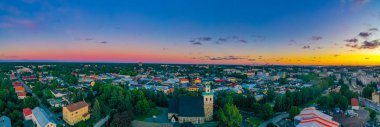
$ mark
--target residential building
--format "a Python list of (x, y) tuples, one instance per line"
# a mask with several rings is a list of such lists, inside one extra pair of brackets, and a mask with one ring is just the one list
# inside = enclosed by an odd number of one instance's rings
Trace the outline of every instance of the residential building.
[(376, 91), (372, 93), (372, 102), (376, 103), (380, 103), (380, 92), (378, 91)]
[(313, 107), (308, 107), (310, 108), (305, 108), (301, 111), (299, 115), (298, 115), (294, 118), (296, 126), (297, 127), (338, 127), (341, 125), (337, 122), (332, 120), (332, 117), (321, 112), (317, 110)]
[(81, 121), (84, 121), (90, 118), (89, 109), (89, 104), (83, 101), (80, 101), (63, 107), (63, 120), (70, 125), (73, 125)]
[(32, 119), (34, 123), (36, 126), (37, 127), (56, 127), (56, 123), (51, 119), (50, 118), (48, 114), (41, 108), (39, 107), (37, 107), (32, 110)]
[(18, 99), (25, 99), (27, 96), (26, 92), (17, 92)]
[(11, 121), (9, 117), (5, 116), (1, 116), (0, 119), (0, 127), (11, 127)]
[(189, 91), (198, 91), (199, 90), (198, 86), (194, 85), (191, 86), (186, 89)]
[(31, 120), (32, 118), (32, 109), (28, 108), (24, 108), (23, 111), (24, 119), (27, 120)]
[(353, 110), (359, 110), (359, 103), (358, 99), (354, 98), (352, 98), (351, 101), (351, 105)]
[(50, 90), (53, 95), (57, 98), (63, 97), (64, 96), (68, 94), (66, 93), (61, 90)]

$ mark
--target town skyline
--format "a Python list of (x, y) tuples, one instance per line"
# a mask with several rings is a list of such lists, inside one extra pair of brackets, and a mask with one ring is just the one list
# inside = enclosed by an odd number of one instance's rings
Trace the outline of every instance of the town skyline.
[(326, 0), (309, 2), (295, 1), (238, 1), (234, 2), (226, 1), (165, 2), (159, 1), (117, 1), (112, 3), (105, 1), (55, 1), (21, 0), (0, 2), (0, 62), (88, 62), (121, 63), (138, 63), (202, 64), (273, 65), (314, 65), (375, 66), (380, 64), (380, 38), (379, 34), (380, 18), (380, 1), (368, 0)]

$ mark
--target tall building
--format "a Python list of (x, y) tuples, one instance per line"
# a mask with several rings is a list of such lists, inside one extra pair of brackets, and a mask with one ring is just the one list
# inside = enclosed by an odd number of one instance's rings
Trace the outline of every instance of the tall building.
[(380, 92), (376, 91), (372, 93), (372, 102), (376, 103), (380, 103)]
[(211, 91), (210, 85), (209, 87), (208, 84), (205, 88), (205, 92), (203, 92), (202, 96), (183, 96), (176, 98), (171, 99), (169, 102), (168, 115), (168, 119), (172, 122), (176, 122), (183, 123), (190, 122), (193, 124), (202, 124), (206, 121), (211, 121), (213, 117), (213, 94)]
[(205, 90), (205, 92), (203, 92), (204, 104), (205, 120), (208, 121), (212, 120), (213, 116), (213, 101), (214, 103), (213, 92), (212, 94), (210, 85), (206, 85)]
[(83, 101), (82, 101), (68, 105), (64, 107), (63, 108), (63, 120), (70, 125), (73, 125), (81, 121), (84, 121), (90, 118), (89, 109), (89, 104)]

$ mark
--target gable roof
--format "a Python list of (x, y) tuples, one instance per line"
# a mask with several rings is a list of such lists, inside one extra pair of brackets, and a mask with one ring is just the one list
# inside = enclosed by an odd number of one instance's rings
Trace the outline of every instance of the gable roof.
[(354, 106), (359, 106), (359, 102), (358, 99), (354, 98), (352, 98), (351, 101), (351, 105)]
[(23, 111), (24, 116), (28, 116), (32, 114), (32, 109), (28, 108), (24, 108)]
[(83, 101), (79, 101), (81, 102), (78, 102), (71, 104), (65, 107), (71, 112), (72, 112), (87, 106), (88, 106), (90, 105)]
[(32, 112), (39, 125), (44, 126), (45, 126), (49, 123), (54, 123), (55, 125), (55, 122), (51, 119), (50, 119), (48, 114), (42, 109), (39, 107), (37, 107), (33, 109)]
[(204, 106), (203, 97), (201, 96), (184, 96), (176, 98), (170, 100), (169, 105), (169, 113), (176, 113), (180, 116), (185, 117), (203, 117), (205, 116), (204, 111)]

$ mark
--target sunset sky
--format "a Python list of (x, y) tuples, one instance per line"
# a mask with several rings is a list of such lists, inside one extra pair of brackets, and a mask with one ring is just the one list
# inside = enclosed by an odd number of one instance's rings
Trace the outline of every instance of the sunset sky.
[(55, 61), (78, 62), (129, 62), (164, 63), (205, 64), (270, 64), (293, 65), (380, 65), (380, 0), (228, 0), (111, 0), (70, 0), (0, 0), (0, 61)]

